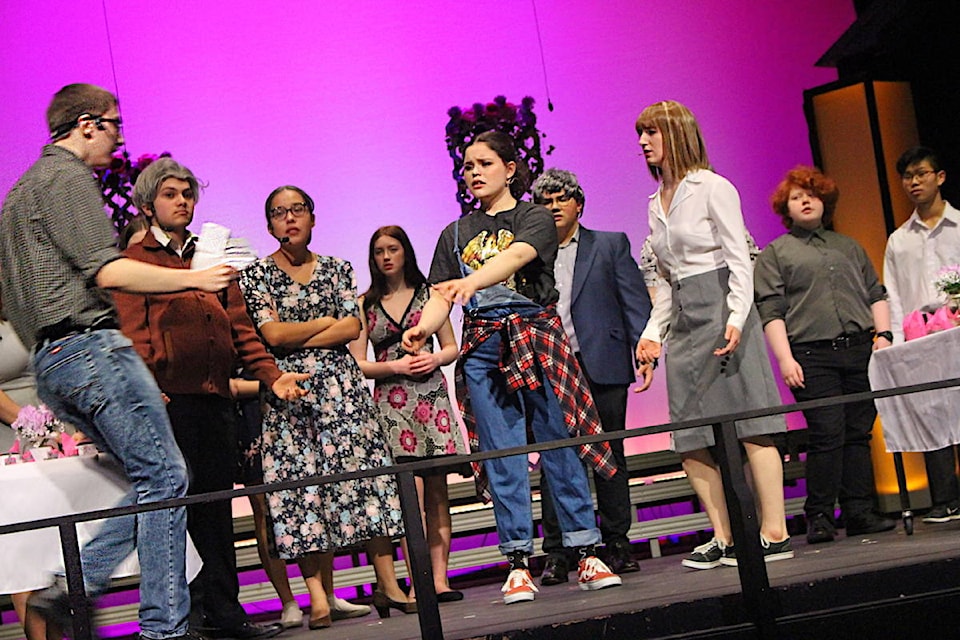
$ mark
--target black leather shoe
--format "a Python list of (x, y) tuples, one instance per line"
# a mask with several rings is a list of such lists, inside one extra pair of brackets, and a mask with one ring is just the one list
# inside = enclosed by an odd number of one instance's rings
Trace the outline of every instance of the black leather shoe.
[(896, 521), (892, 519), (870, 512), (848, 515), (846, 517), (846, 531), (847, 537), (873, 533), (877, 533), (891, 530), (896, 527)]
[(556, 555), (549, 555), (540, 579), (541, 585), (546, 586), (551, 586), (568, 582), (569, 578), (569, 565), (564, 557)]
[(640, 571), (640, 564), (633, 558), (631, 545), (627, 542), (612, 542), (606, 546), (606, 563), (612, 572), (617, 575)]
[(807, 542), (810, 544), (815, 544), (835, 541), (836, 529), (826, 514), (818, 513), (809, 517), (807, 524)]
[(278, 623), (267, 625), (260, 625), (247, 621), (238, 626), (229, 628), (204, 628), (200, 630), (203, 635), (209, 638), (217, 639), (248, 640), (265, 640), (273, 637), (279, 634), (283, 629), (282, 625)]

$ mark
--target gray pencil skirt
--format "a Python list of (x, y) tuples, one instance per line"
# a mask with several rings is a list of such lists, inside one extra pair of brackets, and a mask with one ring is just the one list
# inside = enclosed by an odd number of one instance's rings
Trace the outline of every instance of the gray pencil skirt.
[[(757, 311), (753, 306), (743, 329), (739, 346), (731, 356), (721, 358), (712, 354), (714, 350), (727, 344), (723, 336), (729, 312), (726, 302), (729, 270), (724, 268), (683, 279), (672, 286), (672, 308), (670, 332), (667, 338), (666, 373), (671, 421), (682, 421), (781, 405), (782, 401), (774, 380)], [(682, 453), (715, 445), (712, 428), (708, 426), (679, 431), (671, 433), (673, 450)], [(786, 423), (781, 415), (737, 422), (738, 438), (786, 432)]]

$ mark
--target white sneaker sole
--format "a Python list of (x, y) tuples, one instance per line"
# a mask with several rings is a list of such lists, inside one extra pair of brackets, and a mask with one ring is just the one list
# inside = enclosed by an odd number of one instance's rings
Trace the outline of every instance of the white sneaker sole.
[(514, 603), (526, 601), (533, 601), (535, 597), (534, 592), (530, 591), (525, 592), (520, 592), (504, 596), (503, 599), (505, 605), (509, 605)]
[(609, 587), (620, 586), (622, 585), (622, 579), (618, 576), (614, 575), (608, 577), (587, 582), (580, 582), (578, 587), (582, 590), (588, 591), (604, 589)]
[[(780, 561), (794, 558), (796, 553), (792, 550), (764, 556), (765, 563)], [(738, 567), (738, 562), (736, 558), (724, 558), (719, 561), (723, 566)]]
[(716, 568), (722, 564), (722, 560), (712, 561), (696, 561), (689, 558), (682, 560), (681, 564), (685, 567), (702, 570), (706, 570)]

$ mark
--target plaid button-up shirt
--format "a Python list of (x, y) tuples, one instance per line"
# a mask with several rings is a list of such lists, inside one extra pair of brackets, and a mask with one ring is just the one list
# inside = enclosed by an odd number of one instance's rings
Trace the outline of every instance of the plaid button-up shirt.
[[(544, 372), (558, 400), (571, 437), (602, 433), (600, 419), (591, 395), (583, 392), (589, 388), (563, 332), (561, 320), (551, 307), (533, 316), (523, 317), (516, 313), (497, 319), (488, 319), (465, 317), (461, 350), (455, 374), (457, 397), (468, 433), (471, 451), (479, 451), (479, 440), (462, 369), (464, 358), (495, 333), (502, 333), (500, 364), (510, 390), (537, 389), (542, 385), (540, 371)], [(609, 444), (603, 443), (579, 446), (578, 456), (606, 478), (612, 477), (617, 471)], [(473, 463), (478, 495), (486, 501), (491, 500), (482, 464)]]

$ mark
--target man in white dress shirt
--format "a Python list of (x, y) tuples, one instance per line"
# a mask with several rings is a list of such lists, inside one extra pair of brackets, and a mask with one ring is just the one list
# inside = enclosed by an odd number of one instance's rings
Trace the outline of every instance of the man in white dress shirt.
[[(889, 237), (885, 252), (883, 281), (888, 291), (894, 344), (904, 341), (903, 318), (914, 311), (932, 312), (947, 302), (944, 295), (933, 284), (938, 271), (946, 265), (960, 264), (960, 212), (942, 198), (940, 191), (946, 177), (934, 150), (919, 146), (909, 149), (900, 156), (896, 165), (903, 187), (915, 208), (910, 218)], [(940, 450), (924, 452), (933, 507), (923, 520), (929, 523), (941, 523), (960, 518), (960, 486), (956, 475), (955, 446), (950, 446)]]

